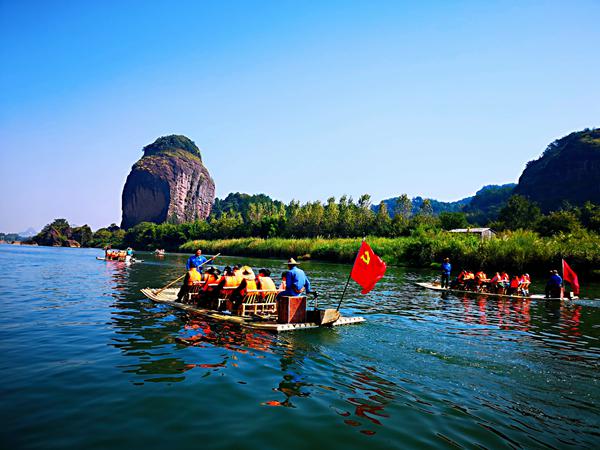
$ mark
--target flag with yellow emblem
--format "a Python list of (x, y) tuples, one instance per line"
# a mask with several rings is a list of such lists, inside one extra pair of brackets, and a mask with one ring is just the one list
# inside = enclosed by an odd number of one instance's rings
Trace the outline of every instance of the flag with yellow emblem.
[(353, 267), (351, 274), (351, 278), (363, 288), (361, 293), (366, 294), (372, 290), (377, 282), (384, 276), (386, 269), (386, 264), (380, 257), (376, 255), (368, 244), (364, 241), (363, 241)]

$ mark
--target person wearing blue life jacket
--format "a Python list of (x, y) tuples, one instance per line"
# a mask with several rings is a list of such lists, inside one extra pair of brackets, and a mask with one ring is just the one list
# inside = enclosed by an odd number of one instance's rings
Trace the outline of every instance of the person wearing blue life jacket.
[(451, 266), (449, 258), (445, 258), (443, 264), (442, 262), (441, 283), (441, 287), (444, 288), (449, 288), (449, 283), (451, 272)]
[(287, 263), (289, 269), (285, 276), (285, 290), (279, 293), (277, 297), (286, 296), (294, 297), (312, 293), (310, 282), (304, 271), (297, 267), (298, 263), (292, 258), (290, 258)]
[(186, 269), (189, 271), (191, 267), (191, 263), (193, 262), (198, 272), (202, 273), (203, 268), (202, 265), (207, 261), (206, 257), (202, 256), (202, 252), (201, 249), (197, 249), (194, 255), (191, 256), (187, 261), (186, 265)]

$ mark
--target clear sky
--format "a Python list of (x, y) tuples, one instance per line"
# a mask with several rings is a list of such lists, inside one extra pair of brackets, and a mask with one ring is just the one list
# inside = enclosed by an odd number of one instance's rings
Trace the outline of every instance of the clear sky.
[(528, 160), (538, 157), (549, 142), (573, 131), (600, 125), (600, 1), (431, 1), (427, 2), (375, 1), (138, 1), (0, 1), (0, 232), (19, 232), (32, 225), (36, 229), (61, 216), (77, 225), (88, 223), (95, 229), (121, 220), (121, 192), (130, 167), (141, 155), (141, 148), (163, 134), (185, 134), (197, 143), (222, 198), (230, 192), (265, 193), (280, 200), (325, 200), (330, 196), (370, 194), (374, 202), (404, 193), (449, 201), (471, 195), (485, 184), (515, 183)]

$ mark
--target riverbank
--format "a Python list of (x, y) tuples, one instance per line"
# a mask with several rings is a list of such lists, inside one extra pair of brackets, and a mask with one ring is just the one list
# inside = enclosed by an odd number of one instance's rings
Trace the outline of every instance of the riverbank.
[[(600, 268), (600, 236), (593, 233), (562, 234), (547, 238), (530, 231), (519, 231), (502, 233), (498, 237), (483, 241), (474, 236), (464, 236), (441, 232), (419, 233), (407, 237), (393, 238), (367, 237), (367, 241), (373, 249), (389, 265), (421, 267), (428, 267), (438, 264), (444, 257), (450, 257), (456, 268), (467, 267), (474, 269), (540, 272), (558, 266), (563, 257), (580, 273), (591, 273)], [(254, 238), (239, 238), (218, 240), (198, 240), (188, 241), (178, 249), (183, 252), (191, 252), (198, 248), (209, 254), (220, 252), (227, 255), (265, 257), (312, 259), (327, 261), (352, 263), (362, 239), (354, 238), (336, 238), (294, 239), (274, 238), (270, 239)]]

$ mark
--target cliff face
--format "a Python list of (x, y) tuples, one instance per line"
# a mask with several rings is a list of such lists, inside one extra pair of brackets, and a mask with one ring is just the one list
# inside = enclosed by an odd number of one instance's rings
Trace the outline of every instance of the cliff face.
[(513, 193), (523, 195), (538, 203), (544, 212), (559, 209), (563, 201), (567, 201), (574, 205), (580, 205), (587, 201), (600, 204), (600, 129), (596, 129), (572, 133), (550, 144), (541, 157), (528, 163)]
[(215, 184), (201, 159), (200, 151), (194, 143), (184, 136), (172, 136), (158, 138), (154, 143), (143, 148), (144, 156), (134, 164), (125, 184), (122, 196), (122, 228), (127, 229), (143, 221), (159, 223), (167, 221), (174, 223), (187, 222), (208, 217), (215, 197)]

